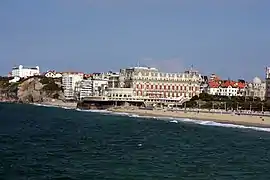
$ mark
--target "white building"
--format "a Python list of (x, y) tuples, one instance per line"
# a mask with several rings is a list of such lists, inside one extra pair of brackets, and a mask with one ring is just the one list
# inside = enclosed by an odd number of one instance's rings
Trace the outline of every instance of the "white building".
[[(95, 97), (99, 96), (103, 96), (106, 95), (108, 85), (108, 81), (109, 81), (108, 77), (92, 76), (87, 79), (85, 79), (78, 81), (77, 82), (75, 85), (75, 94), (76, 98), (81, 100), (87, 97), (95, 96)], [(101, 74), (103, 73), (98, 73)]]
[(62, 74), (58, 72), (52, 71), (47, 71), (44, 75), (45, 77), (52, 78), (61, 78), (62, 76)]
[(77, 73), (67, 72), (62, 74), (62, 82), (64, 91), (64, 95), (67, 100), (74, 100), (75, 98), (75, 88), (77, 83), (83, 80), (83, 75), (85, 74), (81, 73)]
[(88, 79), (86, 80), (82, 80), (77, 82), (75, 86), (75, 93), (74, 95), (81, 100), (87, 97), (94, 96), (102, 96), (106, 95), (106, 91), (108, 84), (108, 80), (106, 79)]
[(225, 96), (243, 96), (245, 93), (245, 83), (233, 81), (227, 80), (224, 81), (220, 80), (213, 80), (209, 82), (208, 94), (214, 95)]
[(19, 67), (13, 67), (12, 70), (11, 75), (12, 77), (16, 77), (25, 78), (37, 75), (40, 75), (40, 71), (39, 66), (33, 67), (25, 67), (22, 65), (17, 66)]
[(108, 79), (94, 79), (92, 80), (93, 96), (99, 96), (104, 95), (106, 89), (108, 85)]
[(83, 80), (79, 82), (78, 83), (76, 89), (76, 93), (77, 93), (80, 100), (84, 99), (86, 97), (93, 96), (93, 81), (90, 79), (86, 79), (88, 80)]

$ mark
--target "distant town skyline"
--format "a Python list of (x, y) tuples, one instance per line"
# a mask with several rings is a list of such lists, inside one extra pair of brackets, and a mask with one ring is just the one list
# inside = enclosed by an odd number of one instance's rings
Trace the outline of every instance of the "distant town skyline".
[(270, 35), (269, 13), (270, 1), (264, 0), (225, 0), (218, 1), (210, 0), (197, 1), (183, 0), (172, 0), (168, 1), (158, 0), (145, 0), (130, 1), (116, 0), (112, 1), (106, 0), (80, 0), (76, 1), (68, 0), (49, 0), (43, 1), (27, 0), (23, 1), (13, 0), (0, 2), (0, 59), (1, 63), (0, 70), (0, 75), (6, 75), (14, 65), (39, 66), (42, 71), (48, 70), (94, 72), (117, 71), (122, 68), (139, 65), (152, 66), (167, 72), (180, 72), (193, 66), (203, 74), (207, 75), (214, 73), (224, 78), (252, 80), (256, 76), (264, 79), (265, 67), (270, 65)]

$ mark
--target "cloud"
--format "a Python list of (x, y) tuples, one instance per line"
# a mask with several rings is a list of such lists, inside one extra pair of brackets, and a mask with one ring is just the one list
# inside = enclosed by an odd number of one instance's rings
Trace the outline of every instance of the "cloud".
[(160, 70), (160, 71), (167, 72), (182, 72), (186, 69), (183, 60), (180, 58), (175, 57), (177, 58), (163, 59), (159, 59), (147, 58), (143, 58), (138, 62), (140, 66), (145, 66), (154, 67)]

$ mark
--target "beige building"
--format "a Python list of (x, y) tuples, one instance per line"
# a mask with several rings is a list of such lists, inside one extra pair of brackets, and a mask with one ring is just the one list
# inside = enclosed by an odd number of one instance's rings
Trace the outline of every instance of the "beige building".
[(252, 82), (248, 83), (245, 89), (245, 95), (249, 97), (258, 97), (262, 100), (266, 99), (265, 98), (266, 92), (266, 82), (262, 81), (260, 78), (256, 77), (255, 77)]
[(170, 73), (160, 72), (157, 68), (141, 67), (134, 67), (120, 70), (119, 79), (118, 83), (113, 82), (120, 88), (128, 88), (133, 89), (133, 95), (138, 99), (143, 99), (147, 101), (152, 101), (156, 102), (163, 101), (172, 101), (178, 102), (184, 99), (187, 100), (196, 95), (199, 95), (200, 91), (200, 86), (203, 80), (201, 75), (196, 71), (190, 70), (183, 73)]

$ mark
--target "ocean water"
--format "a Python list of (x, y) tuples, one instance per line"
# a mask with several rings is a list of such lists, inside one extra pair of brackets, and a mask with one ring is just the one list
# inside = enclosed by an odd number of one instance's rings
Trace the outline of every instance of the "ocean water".
[(90, 180), (94, 179), (107, 180), (162, 180), (177, 180), (182, 179), (193, 180), (216, 179), (220, 180), (245, 179), (257, 180), (270, 179), (270, 132), (266, 129), (247, 128), (240, 126), (219, 125), (210, 122), (204, 123), (188, 120), (176, 120), (168, 119), (160, 120), (143, 117), (139, 118), (134, 115), (90, 112), (56, 108), (14, 104), (0, 104), (0, 180), (41, 180), (45, 179), (72, 180)]

